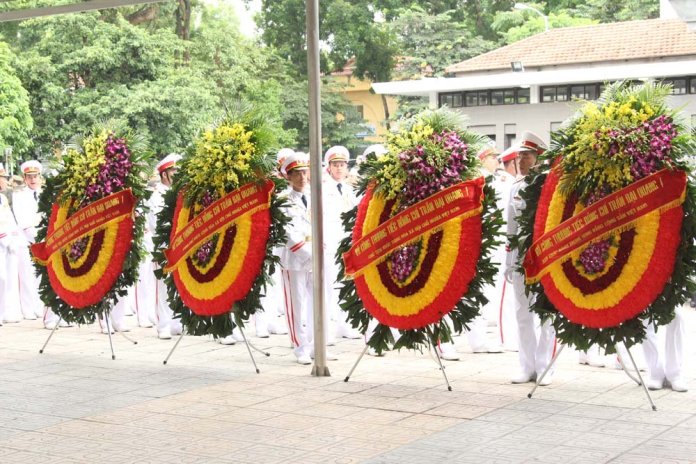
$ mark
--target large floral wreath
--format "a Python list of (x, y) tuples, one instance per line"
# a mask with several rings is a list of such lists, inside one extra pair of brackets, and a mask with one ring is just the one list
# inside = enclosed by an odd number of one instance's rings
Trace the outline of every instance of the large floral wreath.
[(637, 86), (623, 83), (609, 85), (598, 101), (586, 103), (552, 138), (552, 147), (540, 159), (541, 168), (527, 177), (528, 186), (522, 194), (528, 206), (520, 220), (521, 234), (512, 244), (519, 247), (530, 293), (536, 298), (531, 309), (544, 318), (552, 318), (559, 339), (582, 350), (596, 343), (611, 352), (616, 344), (624, 342), (630, 347), (645, 337), (645, 322), (660, 325), (668, 323), (674, 316), (675, 308), (683, 304), (694, 289), (692, 279), (696, 270), (696, 248), (693, 242), (696, 231), (696, 194), (685, 156), (694, 154), (694, 143), (688, 132), (665, 103), (670, 87), (652, 83)]
[[(368, 344), (378, 352), (393, 348), (420, 348), (425, 344), (451, 340), (450, 326), (442, 320), (445, 315), (450, 316), (454, 331), (461, 332), (487, 301), (481, 290), (493, 281), (496, 269), (490, 258), (502, 219), (495, 205), (495, 194), (481, 176), (476, 155), (488, 140), (464, 129), (458, 114), (444, 110), (426, 112), (408, 121), (402, 131), (389, 136), (386, 155), (370, 155), (361, 166), (358, 190), (363, 197), (358, 206), (344, 215), (344, 229), (351, 234), (343, 240), (337, 254), (342, 276), (347, 275), (340, 293), (341, 305), (352, 325), (364, 333), (371, 319), (379, 321)], [(400, 329), (401, 335), (395, 343), (390, 328)]]
[[(154, 255), (161, 268), (156, 274), (167, 282), (169, 301), (173, 312), (180, 317), (187, 333), (194, 335), (212, 334), (215, 338), (230, 335), (235, 324), (242, 326), (255, 311), (261, 309), (260, 298), (279, 260), (271, 250), (285, 241), (284, 225), (288, 222), (282, 210), (282, 200), (274, 193), (285, 188), (285, 181), (271, 176), (276, 161), (270, 153), (275, 143), (274, 130), (254, 111), (248, 108), (238, 110), (203, 132), (179, 164), (179, 171), (172, 187), (165, 195), (165, 205), (158, 217)], [(230, 317), (230, 311), (234, 316), (234, 323)]]
[(145, 151), (143, 141), (123, 128), (107, 123), (71, 141), (57, 166), (58, 174), (48, 178), (39, 202), (39, 211), (44, 217), (38, 230), (36, 244), (32, 245), (32, 252), (40, 281), (40, 294), (43, 302), (66, 321), (81, 324), (94, 322), (96, 315), (101, 315), (117, 302), (137, 280), (138, 265), (145, 252), (142, 244), (145, 216), (143, 201), (150, 195), (146, 190), (147, 173), (150, 168), (150, 155)]

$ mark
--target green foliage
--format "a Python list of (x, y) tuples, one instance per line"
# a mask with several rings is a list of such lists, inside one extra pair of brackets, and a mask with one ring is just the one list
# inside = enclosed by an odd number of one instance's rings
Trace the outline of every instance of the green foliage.
[(442, 76), (447, 66), (486, 52), (494, 48), (496, 43), (485, 39), (477, 35), (467, 28), (466, 24), (455, 19), (450, 11), (434, 15), (420, 9), (413, 9), (405, 11), (389, 25), (390, 30), (398, 36), (403, 57), (397, 75), (399, 79), (412, 79), (421, 77), (425, 75)]
[[(325, 80), (322, 86), (321, 98), (322, 120), (322, 142), (324, 146), (335, 145), (344, 145), (351, 151), (355, 150), (360, 141), (355, 135), (365, 130), (361, 125), (362, 120), (356, 110), (338, 91), (340, 87), (335, 84)], [(307, 151), (309, 146), (309, 119), (308, 110), (309, 106), (307, 88), (308, 84), (305, 80), (288, 83), (282, 96), (282, 100), (285, 110), (282, 116), (284, 128), (297, 134), (296, 146), (301, 150)]]
[[(509, 44), (517, 41), (545, 31), (545, 24), (544, 19), (535, 13), (524, 10), (523, 11), (505, 12), (501, 12), (497, 15), (493, 25), (494, 29), (500, 31), (505, 44)], [(566, 11), (561, 11), (557, 13), (550, 13), (548, 16), (549, 28), (573, 27), (590, 25), (598, 23), (598, 20), (584, 17), (574, 17)]]
[(25, 154), (31, 145), (30, 133), (33, 127), (33, 122), (29, 105), (29, 95), (16, 75), (13, 66), (14, 56), (7, 45), (0, 41), (0, 150), (9, 146), (13, 148), (13, 156)]

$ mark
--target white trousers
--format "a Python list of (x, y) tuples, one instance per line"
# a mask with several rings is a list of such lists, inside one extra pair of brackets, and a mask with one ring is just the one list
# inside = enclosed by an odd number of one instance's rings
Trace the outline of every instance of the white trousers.
[(675, 317), (670, 323), (655, 330), (652, 324), (647, 325), (647, 334), (643, 346), (647, 370), (651, 378), (657, 380), (662, 380), (666, 379), (669, 381), (679, 380), (681, 376), (683, 363), (685, 332), (683, 310), (678, 307), (675, 312)]
[(526, 374), (541, 374), (550, 363), (555, 351), (555, 331), (549, 321), (541, 324), (538, 316), (530, 311), (530, 301), (525, 293), (524, 276), (515, 273), (513, 279), (513, 285), (516, 307), (516, 316), (518, 328), (519, 350), (519, 361), (522, 372)]
[(154, 268), (152, 260), (147, 258), (141, 262), (139, 269), (139, 277), (134, 289), (134, 297), (133, 306), (139, 326), (149, 326), (156, 321), (157, 289), (156, 288), (157, 283), (154, 273)]
[(18, 255), (14, 249), (11, 250), (0, 245), (0, 270), (3, 274), (0, 278), (0, 322), (19, 322), (22, 318), (19, 287), (18, 260)]
[(328, 317), (334, 324), (336, 336), (340, 337), (349, 332), (354, 331), (346, 319), (348, 315), (341, 310), (339, 302), (339, 291), (337, 288), (338, 273), (339, 269), (335, 261), (335, 254), (338, 248), (338, 243), (328, 242), (324, 252), (324, 290), (325, 310)]
[(290, 338), (296, 357), (310, 356), (313, 351), (313, 291), (312, 272), (308, 271), (282, 270), (283, 286), (286, 316), (288, 324)]
[[(44, 317), (44, 307), (39, 295), (39, 281), (36, 275), (31, 259), (29, 251), (29, 243), (20, 247), (16, 250), (17, 258), (18, 280), (21, 312), (25, 318), (32, 319), (38, 317)], [(54, 322), (58, 317), (51, 311), (50, 311)]]
[(157, 326), (158, 333), (167, 329), (168, 329), (173, 333), (181, 333), (181, 322), (177, 319), (173, 319), (173, 312), (169, 305), (167, 295), (167, 287), (164, 280), (156, 279), (156, 304)]

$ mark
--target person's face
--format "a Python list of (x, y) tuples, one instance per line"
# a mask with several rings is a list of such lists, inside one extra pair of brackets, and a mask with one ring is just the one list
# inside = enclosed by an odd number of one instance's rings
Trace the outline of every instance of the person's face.
[(309, 182), (309, 169), (292, 169), (288, 174), (288, 179), (291, 185), (294, 190), (302, 193)]
[(534, 151), (524, 151), (520, 153), (519, 160), (520, 173), (525, 176), (527, 175), (532, 167), (536, 165), (537, 157), (537, 153)]
[(173, 179), (178, 170), (175, 166), (164, 171), (161, 176), (162, 183), (167, 186), (171, 186), (173, 182)]
[(497, 159), (493, 156), (489, 155), (490, 156), (486, 156), (482, 161), (482, 164), (485, 169), (492, 173), (497, 169), (499, 164), (498, 163)]
[(0, 191), (3, 191), (8, 190), (8, 179), (4, 176), (0, 176)]
[(24, 178), (25, 183), (30, 189), (35, 190), (39, 189), (40, 185), (40, 175), (38, 174), (26, 174), (25, 173)]
[(340, 182), (344, 180), (347, 176), (348, 172), (347, 163), (344, 161), (330, 161), (328, 169), (329, 173), (333, 179)]

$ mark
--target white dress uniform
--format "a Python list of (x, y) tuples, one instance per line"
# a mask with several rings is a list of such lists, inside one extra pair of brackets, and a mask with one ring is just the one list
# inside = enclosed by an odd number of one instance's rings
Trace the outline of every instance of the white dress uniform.
[(286, 214), (291, 218), (286, 230), (287, 236), (287, 242), (281, 253), (281, 260), (284, 295), (289, 332), (295, 355), (300, 363), (308, 363), (313, 347), (313, 292), (312, 269), (311, 226), (311, 198), (308, 191), (303, 193), (290, 189), (286, 192), (288, 203)]
[[(171, 335), (180, 334), (182, 330), (181, 322), (177, 319), (173, 319), (173, 312), (169, 305), (167, 298), (167, 287), (164, 280), (156, 279), (156, 305), (157, 327), (158, 335), (162, 338), (171, 338)], [(148, 227), (152, 230), (156, 230), (157, 220), (157, 214), (164, 208), (164, 195), (170, 188), (162, 183), (158, 183), (155, 188), (153, 193), (149, 200)], [(153, 263), (153, 269), (158, 265)]]
[(18, 280), (18, 251), (26, 246), (25, 240), (21, 237), (6, 196), (0, 193), (0, 324), (10, 322), (18, 322), (22, 319)]
[(152, 253), (154, 249), (153, 241), (154, 229), (152, 229), (151, 219), (148, 215), (145, 222), (143, 240), (147, 255), (139, 265), (139, 276), (132, 293), (133, 295), (132, 301), (133, 309), (140, 327), (148, 328), (152, 327), (156, 320), (155, 310), (157, 303), (157, 295), (156, 290), (157, 284), (154, 272), (154, 264), (152, 258)]
[(341, 218), (341, 214), (350, 210), (356, 206), (357, 200), (350, 185), (344, 182), (338, 182), (328, 174), (323, 181), (322, 191), (323, 197), (324, 247), (325, 289), (326, 313), (331, 320), (335, 321), (335, 337), (360, 338), (360, 334), (347, 323), (345, 313), (340, 309), (337, 282), (339, 269), (335, 258), (340, 242), (345, 235)]
[(24, 243), (17, 251), (18, 278), (21, 311), (25, 319), (35, 319), (43, 316), (45, 326), (51, 326), (58, 322), (58, 316), (48, 308), (44, 313), (43, 305), (38, 294), (39, 284), (30, 256), (29, 246), (35, 242), (37, 232), (36, 228), (42, 219), (38, 211), (38, 200), (41, 190), (35, 190), (26, 187), (13, 193), (12, 207), (20, 232), (20, 237)]
[[(543, 372), (551, 361), (555, 348), (555, 331), (549, 321), (541, 324), (539, 317), (529, 309), (531, 302), (525, 292), (525, 286), (524, 275), (518, 272), (513, 272), (511, 278), (516, 304), (516, 314), (518, 329), (520, 373), (512, 379), (513, 383), (522, 383), (532, 380)], [(508, 236), (517, 236), (519, 227), (517, 220), (525, 208), (525, 201), (521, 198), (520, 193), (527, 185), (524, 180), (520, 179), (512, 186), (508, 210), (507, 227)], [(507, 254), (506, 268), (509, 269), (515, 266), (517, 261), (517, 249), (513, 249)], [(543, 384), (549, 384), (553, 373), (549, 372), (544, 379)]]
[[(499, 265), (498, 272), (495, 278), (495, 286), (490, 298), (489, 304), (498, 322), (498, 332), (500, 343), (507, 351), (518, 351), (518, 333), (515, 309), (514, 293), (510, 285), (505, 280), (505, 270), (507, 250), (507, 245), (503, 239), (503, 243), (496, 248), (493, 253), (493, 260)], [(502, 212), (503, 221), (507, 221), (510, 192), (515, 181), (515, 177), (502, 169), (498, 169), (495, 174), (494, 188), (498, 197), (497, 206)], [(505, 223), (500, 230), (504, 235), (508, 229)]]

